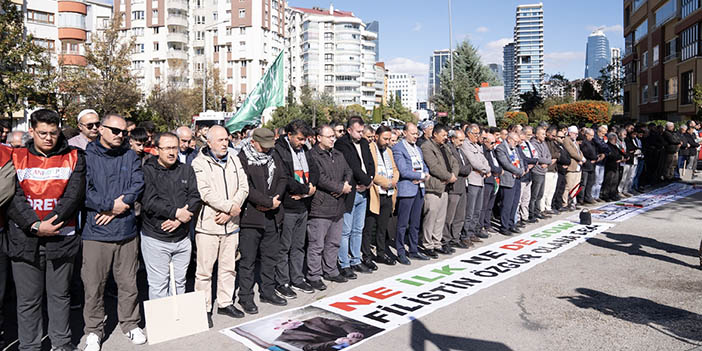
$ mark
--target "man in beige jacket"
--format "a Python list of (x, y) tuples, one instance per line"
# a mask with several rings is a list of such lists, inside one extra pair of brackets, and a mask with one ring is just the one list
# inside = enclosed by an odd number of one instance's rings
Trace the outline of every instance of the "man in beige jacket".
[(207, 146), (202, 148), (192, 163), (197, 179), (198, 190), (202, 198), (203, 204), (202, 209), (197, 218), (195, 241), (197, 248), (195, 290), (205, 292), (209, 326), (212, 327), (212, 303), (211, 298), (212, 274), (214, 263), (218, 260), (217, 285), (217, 313), (236, 318), (243, 318), (245, 314), (233, 305), (233, 298), (235, 287), (235, 265), (239, 236), (239, 216), (242, 204), (246, 200), (249, 190), (247, 177), (236, 154), (228, 150), (228, 133), (222, 126), (214, 126), (207, 132)]
[(573, 196), (571, 193), (576, 186), (580, 184), (581, 176), (581, 167), (584, 161), (584, 157), (576, 140), (578, 135), (579, 129), (575, 126), (570, 126), (568, 129), (568, 135), (565, 137), (563, 142), (565, 149), (569, 154), (571, 158), (571, 162), (567, 169), (566, 178), (566, 187), (562, 197), (563, 205), (562, 205), (564, 209), (572, 210), (576, 210), (575, 201), (570, 203)]

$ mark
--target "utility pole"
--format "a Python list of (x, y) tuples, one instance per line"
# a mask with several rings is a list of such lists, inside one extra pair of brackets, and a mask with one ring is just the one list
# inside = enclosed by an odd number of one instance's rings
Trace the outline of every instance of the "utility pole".
[(451, 0), (448, 0), (449, 27), (449, 36), (450, 44), (449, 48), (450, 60), (450, 68), (451, 88), (452, 102), (451, 100), (452, 110), (451, 121), (453, 122), (455, 119), (455, 97), (453, 79), (454, 81), (454, 54), (452, 48), (453, 41), (452, 36), (452, 17)]

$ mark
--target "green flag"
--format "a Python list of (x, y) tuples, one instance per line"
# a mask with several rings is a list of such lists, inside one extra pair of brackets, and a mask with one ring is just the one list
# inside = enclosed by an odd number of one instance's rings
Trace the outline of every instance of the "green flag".
[(281, 52), (268, 70), (267, 70), (262, 78), (248, 95), (241, 108), (237, 110), (233, 117), (226, 122), (225, 126), (230, 133), (241, 130), (248, 125), (259, 125), (261, 122), (261, 116), (264, 110), (269, 107), (275, 107), (284, 105), (284, 66), (283, 52)]

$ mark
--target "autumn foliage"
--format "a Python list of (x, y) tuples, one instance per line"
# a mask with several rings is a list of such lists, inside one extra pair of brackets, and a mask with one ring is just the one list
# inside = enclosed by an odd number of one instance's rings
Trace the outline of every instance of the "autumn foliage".
[(519, 111), (509, 111), (505, 113), (505, 114), (500, 123), (502, 128), (506, 128), (511, 125), (515, 125), (517, 124), (524, 125), (528, 125), (528, 116), (525, 112)]
[(558, 124), (577, 125), (582, 123), (603, 124), (608, 124), (611, 119), (610, 104), (603, 101), (578, 101), (571, 103), (552, 106), (548, 110), (549, 118), (551, 123)]

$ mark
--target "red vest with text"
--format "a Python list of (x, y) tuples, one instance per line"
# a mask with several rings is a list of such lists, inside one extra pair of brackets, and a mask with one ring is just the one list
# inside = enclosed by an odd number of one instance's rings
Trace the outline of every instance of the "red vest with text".
[[(54, 210), (65, 190), (71, 175), (74, 170), (78, 160), (78, 151), (74, 150), (62, 155), (56, 155), (48, 158), (31, 154), (26, 148), (15, 149), (12, 156), (19, 184), (23, 190), (28, 201), (40, 220), (44, 220), (46, 216)], [(66, 221), (60, 231), (60, 235), (75, 235), (76, 218)]]
[[(9, 147), (4, 145), (0, 145), (0, 168), (4, 167), (12, 158), (13, 149)], [(4, 232), (4, 227), (6, 223), (5, 210), (0, 210), (0, 233)]]

